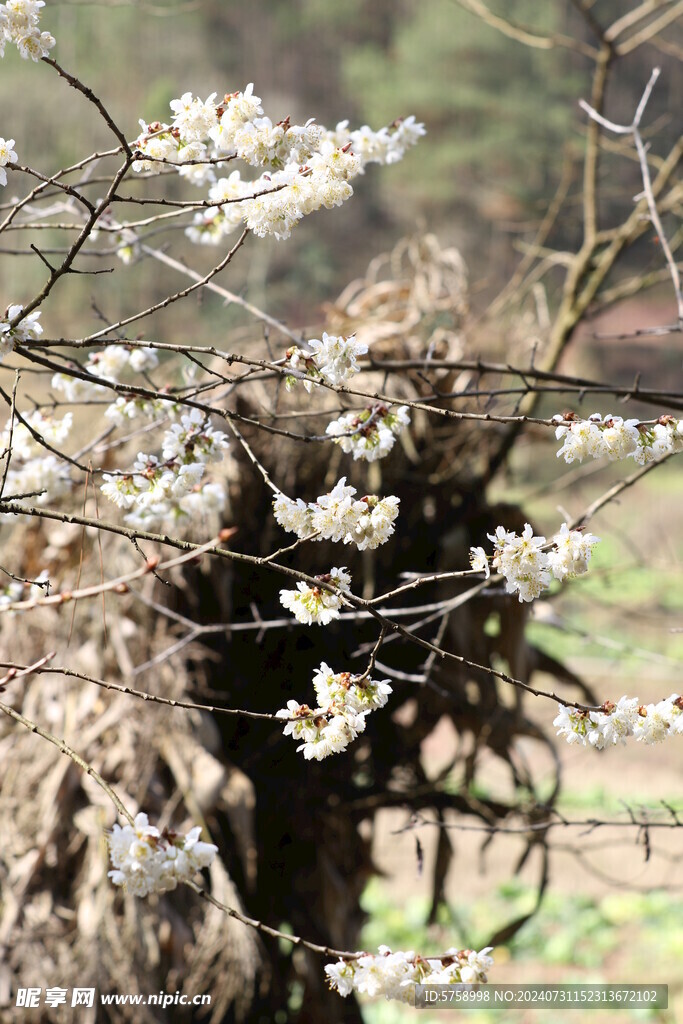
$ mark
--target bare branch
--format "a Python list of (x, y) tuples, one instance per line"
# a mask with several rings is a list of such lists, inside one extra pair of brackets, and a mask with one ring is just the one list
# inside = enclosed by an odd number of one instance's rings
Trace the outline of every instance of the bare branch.
[(670, 271), (676, 298), (679, 321), (683, 322), (683, 298), (680, 274), (664, 232), (656, 205), (648, 164), (646, 148), (639, 130), (640, 124), (647, 104), (655, 84), (660, 74), (660, 69), (655, 67), (644, 91), (631, 124), (626, 126), (616, 124), (606, 119), (584, 101), (580, 100), (580, 105), (592, 119), (608, 130), (617, 134), (632, 135), (639, 159), (644, 189), (643, 194), (646, 200), (650, 216)]
[(487, 24), (501, 32), (505, 36), (532, 48), (550, 50), (556, 47), (561, 47), (573, 50), (593, 58), (597, 52), (584, 42), (573, 37), (560, 34), (555, 34), (551, 36), (543, 36), (526, 27), (518, 25), (494, 13), (480, 0), (454, 0), (462, 8), (476, 15)]

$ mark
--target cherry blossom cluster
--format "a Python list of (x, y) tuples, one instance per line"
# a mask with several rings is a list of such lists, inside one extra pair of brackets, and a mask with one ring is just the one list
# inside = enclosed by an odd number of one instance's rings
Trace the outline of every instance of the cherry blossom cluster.
[(203, 513), (214, 513), (223, 510), (226, 496), (221, 485), (202, 481), (206, 465), (223, 460), (229, 446), (225, 433), (212, 428), (200, 410), (193, 409), (184, 415), (163, 434), (161, 458), (140, 452), (131, 473), (104, 474), (101, 489), (105, 496), (127, 512), (124, 521), (133, 526), (156, 527), (175, 526)]
[(333, 152), (323, 155), (318, 153), (306, 166), (289, 165), (281, 171), (265, 174), (252, 181), (242, 179), (239, 170), (233, 171), (228, 178), (220, 179), (209, 189), (209, 198), (214, 205), (196, 213), (193, 224), (185, 230), (187, 235), (195, 244), (219, 244), (224, 237), (238, 227), (245, 226), (258, 236), (274, 235), (278, 239), (289, 238), (292, 229), (303, 217), (324, 207), (330, 209), (341, 204), (354, 194), (348, 179), (359, 173), (359, 166), (354, 154)]
[(291, 346), (286, 353), (285, 368), (289, 371), (285, 379), (285, 387), (290, 391), (300, 379), (306, 390), (310, 393), (318, 380), (333, 386), (344, 385), (358, 370), (357, 357), (367, 353), (369, 347), (364, 342), (358, 341), (354, 335), (348, 337), (329, 335), (324, 331), (321, 339), (311, 339), (306, 343), (310, 351), (305, 352), (297, 346)]
[(361, 459), (371, 462), (382, 458), (392, 450), (397, 437), (410, 422), (407, 406), (399, 406), (395, 412), (390, 412), (385, 405), (375, 405), (367, 408), (359, 413), (349, 411), (327, 425), (326, 431), (342, 449), (347, 454), (353, 454), (354, 461)]
[(55, 44), (55, 40), (49, 32), (40, 30), (40, 11), (45, 5), (44, 0), (6, 0), (5, 4), (0, 4), (0, 57), (4, 56), (4, 52), (7, 42), (15, 43), (22, 58), (37, 61), (48, 55), (49, 51)]
[(595, 459), (606, 457), (611, 461), (632, 457), (640, 465), (647, 464), (668, 454), (683, 451), (683, 422), (670, 415), (662, 415), (655, 424), (645, 424), (636, 419), (624, 420), (616, 415), (595, 413), (585, 420), (576, 419), (573, 414), (556, 414), (554, 418), (560, 425), (556, 428), (556, 437), (564, 442), (556, 455), (569, 463), (591, 457)]
[[(22, 467), (11, 466), (7, 474), (3, 496), (5, 500), (11, 500), (16, 504), (44, 506), (71, 492), (71, 479), (68, 465), (54, 455), (47, 454), (27, 461)], [(13, 513), (0, 513), (0, 521), (8, 519)]]
[(312, 709), (307, 705), (289, 699), (287, 707), (276, 712), (277, 717), (288, 719), (283, 732), (302, 742), (296, 752), (302, 752), (305, 759), (321, 760), (332, 754), (341, 752), (365, 730), (367, 716), (373, 711), (385, 706), (392, 691), (389, 680), (376, 681), (368, 676), (355, 676), (347, 672), (335, 674), (327, 664), (323, 662), (313, 676), (313, 685), (317, 695), (318, 707)]
[(606, 700), (599, 711), (584, 711), (559, 705), (559, 712), (553, 723), (559, 736), (565, 736), (568, 743), (594, 747), (600, 749), (620, 743), (624, 744), (630, 737), (647, 744), (654, 744), (674, 735), (683, 735), (683, 697), (674, 693), (666, 699), (645, 705), (640, 704), (637, 698), (622, 697), (615, 703)]
[[(8, 584), (0, 584), (0, 610), (11, 609), (12, 604), (29, 599), (43, 596), (45, 586), (49, 580), (48, 570), (43, 570), (37, 578), (33, 581), (10, 580)], [(16, 614), (12, 610), (8, 614)]]
[(355, 501), (356, 488), (346, 485), (346, 477), (342, 477), (328, 494), (319, 496), (315, 502), (304, 503), (302, 499), (291, 500), (282, 493), (277, 494), (273, 502), (274, 515), (278, 523), (285, 529), (303, 539), (341, 541), (346, 544), (355, 543), (359, 550), (374, 549), (384, 543), (394, 532), (393, 523), (397, 516), (400, 499), (394, 496), (382, 498), (375, 495), (367, 495)]
[(11, 439), (12, 458), (26, 461), (43, 453), (44, 449), (37, 437), (42, 438), (54, 446), (60, 446), (69, 436), (73, 423), (72, 413), (67, 413), (61, 418), (43, 414), (39, 409), (22, 413), (22, 422), (8, 420), (0, 436), (0, 447), (4, 449), (10, 447), (10, 433)]
[(414, 951), (392, 952), (388, 946), (380, 946), (378, 954), (363, 953), (355, 959), (341, 960), (325, 967), (330, 986), (345, 997), (354, 992), (365, 994), (372, 998), (383, 996), (390, 1000), (396, 1000), (415, 1005), (415, 985), (458, 984), (479, 984), (487, 982), (487, 972), (493, 964), (493, 959), (488, 955), (493, 947), (486, 947), (480, 951), (451, 949), (441, 958), (420, 957)]
[[(23, 503), (45, 505), (67, 494), (72, 485), (70, 468), (66, 462), (45, 449), (48, 444), (60, 451), (72, 429), (73, 419), (71, 412), (59, 418), (34, 410), (15, 417), (11, 431), (8, 419), (1, 436), (3, 450), (9, 449), (11, 436), (11, 460), (5, 481), (4, 496)], [(163, 510), (159, 507), (151, 508), (161, 489), (167, 487), (170, 496), (185, 495), (179, 515), (185, 517), (206, 509), (223, 508), (224, 498), (222, 488), (212, 485), (196, 488), (204, 468), (188, 468), (189, 450), (181, 456), (178, 451), (165, 457), (171, 468), (177, 470), (178, 481), (164, 475), (158, 460), (141, 454), (134, 468), (141, 479), (131, 484), (132, 476), (116, 478), (104, 475), (112, 497), (122, 508), (135, 504), (135, 494), (146, 495), (141, 500), (146, 526)], [(103, 381), (116, 382), (129, 371), (140, 374), (158, 366), (157, 353), (151, 348), (110, 345), (89, 355), (84, 369)], [(106, 417), (120, 425), (141, 413), (151, 419), (176, 418), (180, 412), (179, 404), (164, 401), (120, 397), (104, 411)], [(0, 325), (0, 353), (11, 351), (16, 343), (35, 341), (42, 332), (38, 311), (28, 314), (10, 329), (10, 322), (22, 313), (21, 305), (11, 305)], [(66, 372), (54, 374), (51, 387), (71, 402), (94, 399), (106, 390), (106, 385), (84, 380)], [(202, 443), (198, 422), (204, 417), (195, 410), (191, 428), (192, 446), (200, 452), (196, 461), (213, 461), (212, 448), (206, 437)], [(175, 436), (181, 433), (186, 442), (191, 440), (177, 423), (164, 439), (167, 447), (173, 445)], [(209, 438), (213, 434), (215, 444), (220, 436), (209, 428)], [(170, 517), (171, 508), (164, 508), (164, 513)]]
[(15, 139), (5, 139), (0, 137), (0, 186), (5, 186), (7, 181), (7, 174), (5, 168), (7, 164), (17, 160), (17, 154), (12, 150), (15, 143)]
[(252, 82), (244, 91), (226, 95), (221, 103), (215, 103), (216, 92), (203, 101), (188, 92), (170, 104), (174, 117), (171, 124), (157, 122), (147, 125), (141, 120), (142, 134), (134, 143), (142, 158), (133, 165), (135, 171), (161, 172), (163, 162), (180, 163), (190, 160), (199, 162), (204, 157), (215, 161), (222, 156), (236, 156), (251, 166), (281, 169), (292, 160), (302, 165), (311, 157), (322, 141), (323, 130), (311, 122), (302, 127), (291, 126), (288, 118), (274, 126), (269, 118), (264, 116), (260, 98), (254, 95)]
[[(586, 573), (592, 552), (592, 548), (600, 540), (595, 535), (578, 530), (570, 530), (565, 522), (553, 538), (549, 552), (543, 549), (548, 546), (544, 536), (534, 536), (531, 524), (526, 524), (521, 536), (498, 525), (494, 534), (487, 535), (494, 544), (494, 553), (490, 560), (490, 565), (506, 579), (506, 593), (517, 593), (520, 602), (531, 601), (549, 586), (553, 577), (559, 581)], [(485, 572), (487, 579), (490, 575), (489, 557), (482, 547), (471, 547), (470, 560), (473, 570)]]
[[(215, 205), (198, 213), (187, 233), (194, 242), (216, 244), (227, 234), (243, 224), (259, 236), (288, 237), (294, 225), (307, 214), (324, 207), (329, 209), (344, 202), (354, 193), (350, 181), (362, 173), (367, 162), (394, 164), (426, 131), (412, 116), (375, 132), (365, 126), (357, 132), (348, 132), (348, 122), (341, 122), (333, 133), (311, 119), (302, 126), (292, 124), (288, 117), (274, 124), (264, 111), (251, 83), (245, 90), (225, 95), (219, 103), (214, 92), (204, 101), (188, 92), (170, 104), (174, 116), (170, 123), (141, 121), (142, 132), (134, 144), (138, 158), (133, 165), (135, 172), (160, 173), (167, 164), (178, 165), (180, 174), (198, 186), (210, 185), (209, 198)], [(215, 171), (235, 157), (263, 172), (254, 180), (243, 180), (238, 169), (217, 181)]]
[(181, 413), (182, 408), (180, 404), (157, 399), (150, 399), (134, 396), (129, 398), (120, 396), (104, 410), (104, 416), (118, 426), (122, 426), (140, 416), (155, 421), (167, 418), (176, 419)]
[(292, 163), (280, 171), (266, 175), (252, 186), (259, 185), (258, 191), (269, 189), (266, 193), (250, 200), (243, 205), (244, 225), (260, 238), (272, 234), (278, 239), (288, 238), (293, 227), (305, 216), (322, 208), (331, 209), (341, 205), (353, 195), (353, 189), (349, 181), (361, 171), (359, 161), (351, 151), (330, 150), (323, 153), (316, 153), (303, 168)]
[(198, 826), (193, 828), (185, 835), (168, 829), (160, 830), (149, 825), (148, 816), (140, 812), (135, 818), (133, 827), (129, 824), (122, 827), (116, 823), (108, 837), (110, 857), (113, 868), (108, 874), (114, 885), (121, 886), (135, 896), (144, 897), (152, 893), (162, 893), (175, 889), (179, 882), (191, 880), (198, 871), (211, 865), (217, 851), (217, 846), (198, 840), (202, 829)]
[(22, 305), (13, 304), (8, 307), (3, 318), (0, 322), (0, 361), (14, 349), (15, 343), (29, 342), (37, 339), (43, 331), (42, 325), (39, 323), (40, 311), (36, 311), (28, 314), (13, 327), (9, 324), (24, 310)]
[[(107, 382), (118, 383), (127, 370), (137, 373), (147, 372), (156, 368), (159, 361), (155, 349), (146, 347), (128, 347), (124, 345), (108, 345), (100, 350), (89, 353), (84, 368), (86, 372)], [(53, 389), (64, 394), (66, 400), (76, 402), (93, 398), (107, 389), (104, 385), (82, 379), (66, 373), (58, 373), (53, 376), (51, 383)]]
[(399, 118), (390, 125), (374, 132), (367, 124), (356, 130), (349, 131), (347, 120), (338, 123), (334, 131), (327, 133), (327, 139), (342, 148), (350, 144), (353, 150), (360, 159), (363, 174), (366, 165), (370, 163), (389, 165), (400, 161), (405, 154), (406, 150), (417, 144), (420, 138), (427, 133), (423, 123), (416, 122), (416, 118), (412, 115), (405, 118)]
[[(11, 460), (5, 481), (4, 493), (6, 498), (24, 495), (15, 499), (18, 503), (45, 505), (69, 492), (71, 487), (70, 471), (68, 466), (54, 455), (48, 452), (40, 442), (40, 438), (54, 446), (60, 446), (69, 435), (72, 425), (72, 416), (69, 412), (61, 419), (45, 416), (38, 409), (21, 415), (25, 423), (8, 420), (0, 436), (0, 446), (3, 451), (11, 451)], [(10, 514), (0, 514), (0, 521)]]
[(325, 625), (339, 617), (342, 600), (342, 594), (350, 592), (351, 576), (344, 568), (333, 567), (329, 573), (317, 576), (316, 580), (335, 586), (340, 593), (336, 594), (318, 587), (310, 587), (304, 582), (297, 582), (297, 590), (280, 590), (280, 603), (293, 613), (297, 621), (305, 625), (318, 624)]

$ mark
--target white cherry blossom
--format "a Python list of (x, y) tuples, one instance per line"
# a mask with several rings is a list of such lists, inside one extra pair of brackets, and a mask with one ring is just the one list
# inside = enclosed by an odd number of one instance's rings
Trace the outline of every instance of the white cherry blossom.
[(568, 743), (601, 749), (621, 743), (625, 743), (631, 738), (646, 744), (658, 743), (670, 737), (683, 734), (683, 699), (675, 693), (656, 704), (641, 705), (637, 698), (622, 697), (615, 703), (606, 701), (598, 711), (585, 711), (560, 705), (558, 714), (553, 723), (559, 736), (564, 736)]
[(174, 890), (179, 882), (190, 881), (199, 870), (210, 866), (217, 852), (217, 846), (199, 840), (201, 827), (194, 827), (185, 835), (166, 829), (162, 832), (149, 825), (147, 814), (139, 813), (134, 820), (134, 825), (114, 825), (108, 839), (110, 857), (113, 868), (108, 874), (114, 884), (139, 897)]
[(594, 413), (588, 419), (580, 420), (573, 416), (557, 414), (553, 419), (559, 424), (556, 429), (556, 437), (564, 441), (557, 453), (558, 457), (562, 456), (568, 464), (591, 457), (595, 459), (605, 457), (612, 461), (631, 457), (639, 464), (643, 465), (669, 454), (683, 450), (683, 422), (670, 415), (664, 415), (654, 424), (644, 424), (635, 419), (624, 420), (617, 415)]
[(384, 406), (379, 405), (374, 407), (369, 407), (359, 413), (349, 412), (328, 424), (326, 431), (342, 449), (346, 453), (353, 454), (354, 461), (360, 459), (370, 462), (383, 458), (393, 448), (396, 438), (410, 422), (407, 406), (399, 406), (394, 414)]
[(480, 951), (451, 949), (441, 958), (426, 958), (418, 956), (413, 950), (392, 952), (388, 946), (380, 946), (377, 954), (361, 953), (352, 958), (342, 959), (325, 967), (329, 985), (342, 996), (349, 996), (353, 991), (375, 998), (382, 997), (414, 1005), (415, 986), (419, 984), (481, 984), (487, 982), (487, 973), (494, 961), (489, 955), (491, 946)]
[(276, 717), (288, 719), (282, 732), (304, 742), (296, 750), (302, 753), (306, 760), (321, 760), (332, 754), (341, 752), (365, 730), (367, 716), (376, 709), (384, 707), (392, 691), (388, 680), (376, 681), (367, 676), (354, 676), (347, 672), (335, 674), (324, 661), (314, 675), (313, 682), (319, 706), (313, 709), (289, 699), (286, 707), (276, 713)]
[(49, 32), (40, 30), (41, 9), (45, 6), (44, 0), (6, 0), (5, 4), (0, 4), (0, 58), (4, 55), (6, 43), (11, 42), (15, 44), (22, 58), (37, 61), (48, 54), (56, 42)]
[(296, 590), (280, 590), (280, 602), (284, 607), (292, 612), (298, 621), (308, 626), (314, 623), (325, 625), (334, 619), (338, 619), (342, 605), (341, 594), (350, 592), (351, 575), (343, 568), (333, 567), (328, 574), (315, 577), (324, 583), (328, 583), (336, 587), (340, 593), (335, 594), (318, 587), (311, 587), (302, 581), (298, 582)]
[(0, 137), (0, 186), (5, 186), (7, 181), (7, 174), (5, 168), (8, 163), (17, 161), (17, 153), (12, 149), (15, 143), (15, 139), (5, 139)]

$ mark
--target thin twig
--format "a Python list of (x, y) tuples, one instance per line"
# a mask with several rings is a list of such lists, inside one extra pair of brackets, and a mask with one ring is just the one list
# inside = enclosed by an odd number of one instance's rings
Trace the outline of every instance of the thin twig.
[[(13, 439), (16, 410), (16, 394), (21, 372), (17, 369), (15, 374), (10, 403), (10, 414), (8, 438), (6, 449), (0, 456), (1, 458), (6, 456), (6, 462), (4, 467), (2, 480), (0, 484), (0, 501), (3, 495), (9, 470), (12, 454)], [(7, 400), (6, 395), (2, 391), (3, 397)]]

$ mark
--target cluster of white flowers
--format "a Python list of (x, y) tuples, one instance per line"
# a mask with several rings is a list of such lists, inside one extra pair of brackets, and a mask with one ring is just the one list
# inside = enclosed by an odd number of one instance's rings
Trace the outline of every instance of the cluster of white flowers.
[[(227, 178), (223, 177), (212, 183), (207, 196), (216, 205), (199, 212), (195, 215), (193, 225), (186, 230), (188, 237), (196, 244), (214, 245), (219, 243), (221, 239), (243, 223), (244, 209), (240, 200), (253, 194), (258, 190), (255, 185), (242, 178), (239, 170), (233, 170)], [(191, 167), (184, 169), (189, 173)], [(207, 165), (212, 175), (211, 167)]]
[(61, 444), (69, 437), (73, 422), (73, 417), (71, 413), (67, 413), (60, 419), (44, 414), (37, 409), (22, 414), (23, 423), (15, 420), (12, 430), (12, 421), (8, 419), (0, 437), (0, 446), (3, 450), (9, 447), (11, 434), (12, 458), (26, 461), (39, 455), (45, 450), (27, 427), (30, 426), (34, 432), (55, 447)]
[(324, 625), (339, 617), (342, 600), (341, 595), (350, 592), (351, 576), (344, 567), (333, 567), (328, 574), (316, 576), (321, 582), (333, 585), (339, 590), (338, 594), (316, 587), (311, 588), (304, 582), (297, 582), (297, 590), (280, 590), (280, 602), (284, 607), (292, 612), (297, 620), (305, 625), (316, 623)]
[(289, 372), (284, 380), (288, 390), (292, 389), (298, 380), (302, 380), (306, 390), (311, 393), (315, 381), (322, 381), (333, 386), (343, 386), (359, 369), (356, 359), (368, 352), (367, 344), (356, 339), (355, 334), (348, 337), (329, 335), (324, 331), (321, 339), (311, 339), (306, 343), (310, 351), (305, 352), (297, 346), (291, 346), (286, 353), (285, 367)]
[(493, 959), (488, 955), (493, 947), (487, 947), (480, 951), (451, 949), (441, 958), (418, 957), (414, 951), (392, 952), (388, 946), (380, 946), (378, 954), (363, 953), (355, 959), (341, 960), (325, 967), (330, 986), (345, 997), (354, 991), (365, 994), (372, 998), (383, 996), (387, 999), (396, 1000), (414, 1005), (416, 985), (457, 984), (479, 984), (487, 982), (487, 972), (493, 964)]
[(293, 164), (287, 165), (283, 170), (267, 174), (251, 185), (253, 193), (268, 189), (266, 194), (260, 195), (243, 203), (243, 215), (245, 226), (261, 238), (272, 233), (278, 240), (288, 238), (293, 227), (305, 216), (322, 208), (330, 209), (339, 206), (353, 195), (353, 189), (349, 182), (360, 170), (359, 162), (353, 153), (333, 149), (326, 152), (316, 153), (304, 167)]
[(118, 426), (126, 424), (139, 416), (155, 421), (167, 418), (174, 419), (180, 415), (182, 406), (176, 403), (164, 401), (160, 399), (149, 399), (138, 397), (120, 397), (105, 409), (104, 416)]
[[(294, 225), (306, 215), (323, 207), (329, 209), (342, 203), (354, 193), (350, 181), (363, 172), (366, 163), (394, 164), (426, 131), (412, 116), (373, 133), (367, 125), (357, 132), (348, 132), (348, 122), (341, 122), (332, 132), (310, 120), (303, 125), (292, 125), (288, 117), (276, 123), (266, 116), (251, 83), (245, 90), (226, 95), (218, 104), (214, 92), (205, 101), (186, 93), (169, 104), (174, 115), (171, 123), (141, 121), (142, 132), (133, 145), (140, 158), (133, 163), (134, 171), (159, 174), (167, 164), (178, 166), (180, 174), (198, 186), (210, 185), (209, 198), (215, 205), (199, 212), (187, 233), (194, 242), (215, 244), (242, 223), (259, 236), (288, 237)], [(264, 169), (259, 178), (243, 180), (238, 170), (216, 181), (215, 169), (223, 168), (225, 160), (237, 157), (251, 167)]]
[(40, 9), (45, 6), (44, 0), (6, 0), (5, 4), (0, 4), (0, 57), (4, 56), (4, 52), (7, 42), (15, 43), (22, 58), (37, 61), (47, 55), (56, 42), (49, 32), (40, 30)]
[(553, 538), (553, 547), (548, 553), (548, 560), (552, 574), (557, 580), (561, 581), (587, 572), (593, 546), (599, 542), (599, 538), (594, 535), (578, 530), (569, 530), (567, 524), (563, 523), (559, 531)]
[(198, 826), (193, 828), (185, 835), (166, 829), (162, 831), (149, 825), (148, 816), (140, 812), (135, 818), (134, 827), (129, 824), (122, 827), (116, 823), (108, 837), (110, 857), (114, 869), (108, 873), (114, 885), (121, 886), (135, 896), (144, 897), (152, 893), (162, 893), (175, 889), (179, 882), (191, 880), (198, 871), (211, 865), (217, 851), (217, 846), (198, 840), (202, 829)]
[(265, 173), (253, 181), (242, 179), (239, 170), (233, 171), (227, 179), (220, 179), (210, 188), (209, 197), (217, 205), (198, 212), (185, 234), (196, 244), (218, 244), (224, 236), (243, 224), (260, 237), (270, 234), (281, 240), (289, 237), (292, 229), (303, 217), (324, 207), (330, 209), (341, 204), (353, 195), (353, 189), (348, 180), (360, 172), (358, 162), (352, 153), (333, 152), (316, 154), (303, 168), (294, 163), (279, 171)]
[(159, 173), (163, 168), (164, 162), (177, 164), (200, 159), (207, 150), (200, 142), (186, 142), (181, 139), (177, 130), (159, 122), (148, 124), (141, 120), (142, 135), (133, 143), (134, 149), (144, 157), (135, 161), (132, 166), (135, 172)]
[(222, 461), (229, 443), (225, 434), (212, 428), (200, 410), (193, 409), (185, 414), (164, 433), (162, 441), (162, 458), (140, 452), (131, 473), (103, 474), (102, 492), (119, 507), (127, 511), (125, 521), (132, 526), (155, 527), (177, 526), (180, 522), (202, 514), (220, 512), (225, 504), (225, 492), (220, 485), (210, 482), (202, 483), (206, 464)]
[[(586, 573), (592, 552), (592, 548), (600, 540), (595, 535), (578, 530), (570, 530), (564, 522), (559, 532), (552, 538), (550, 551), (545, 552), (546, 538), (542, 536), (534, 536), (532, 526), (527, 523), (521, 536), (498, 525), (494, 534), (487, 535), (494, 544), (494, 553), (490, 561), (492, 567), (506, 578), (506, 593), (518, 593), (520, 602), (530, 601), (539, 596), (550, 584), (552, 577), (561, 580)], [(489, 558), (482, 547), (471, 547), (470, 552), (470, 562), (473, 570), (485, 572), (487, 579), (490, 575)]]
[(357, 489), (346, 485), (346, 478), (342, 477), (328, 494), (319, 496), (316, 501), (307, 504), (301, 499), (292, 500), (278, 492), (273, 502), (274, 514), (277, 521), (285, 530), (295, 533), (301, 538), (306, 538), (356, 544), (359, 550), (374, 549), (384, 543), (394, 532), (393, 523), (397, 516), (400, 499), (394, 496), (383, 498), (369, 494), (358, 500), (353, 500)]
[(352, 453), (354, 460), (362, 459), (371, 462), (382, 458), (391, 451), (397, 437), (410, 422), (407, 406), (399, 406), (393, 414), (383, 405), (376, 405), (368, 408), (359, 413), (349, 412), (328, 424), (326, 431), (342, 449), (347, 454)]
[[(30, 504), (41, 506), (68, 493), (71, 487), (70, 471), (67, 465), (45, 449), (24, 423), (15, 420), (13, 430), (9, 419), (0, 435), (0, 446), (4, 452), (9, 449), (11, 432), (11, 462), (6, 476), (4, 494), (7, 499), (15, 495), (32, 495), (28, 498), (18, 499), (19, 503)], [(59, 419), (43, 415), (38, 409), (21, 415), (38, 436), (54, 446), (60, 445), (68, 438), (72, 425), (72, 417), (70, 413)]]
[(158, 365), (158, 355), (152, 347), (129, 347), (118, 345), (109, 345), (99, 351), (88, 354), (87, 369), (108, 380), (117, 380), (122, 371), (127, 367), (136, 373), (145, 372), (155, 369)]
[[(68, 465), (54, 455), (48, 454), (41, 457), (31, 459), (18, 467), (11, 465), (6, 478), (3, 496), (5, 500), (13, 500), (18, 504), (44, 506), (71, 492), (71, 479)], [(12, 513), (0, 513), (0, 521), (9, 518)]]
[(417, 144), (420, 138), (427, 133), (423, 124), (416, 122), (416, 118), (412, 115), (395, 121), (390, 125), (374, 132), (367, 124), (354, 131), (349, 131), (348, 121), (339, 122), (333, 132), (328, 133), (327, 140), (342, 148), (350, 143), (353, 150), (361, 160), (362, 174), (366, 165), (372, 163), (387, 165), (395, 163), (402, 159), (407, 149)]
[[(12, 580), (6, 585), (0, 584), (0, 610), (10, 608), (14, 603), (43, 596), (46, 592), (45, 585), (48, 584), (49, 575), (47, 570), (43, 570), (34, 581), (26, 581)], [(16, 614), (9, 610), (8, 614)]]
[(392, 691), (389, 680), (376, 681), (369, 677), (355, 676), (347, 672), (335, 674), (327, 664), (323, 662), (313, 676), (313, 684), (319, 705), (313, 710), (307, 704), (300, 705), (294, 700), (288, 700), (286, 708), (277, 711), (277, 717), (289, 719), (284, 728), (284, 734), (303, 741), (296, 751), (303, 753), (305, 759), (321, 760), (332, 754), (341, 752), (365, 730), (367, 716), (372, 712), (385, 706)]
[(8, 163), (13, 162), (17, 160), (17, 153), (12, 148), (16, 140), (12, 139), (6, 140), (0, 137), (0, 186), (5, 186), (7, 181), (7, 174), (5, 168)]
[(637, 698), (622, 697), (615, 703), (608, 701), (604, 703), (599, 711), (586, 712), (560, 705), (558, 715), (553, 722), (559, 736), (565, 736), (568, 743), (589, 746), (599, 749), (625, 742), (630, 737), (647, 744), (659, 743), (671, 735), (683, 735), (683, 698), (675, 693), (663, 700), (646, 705), (640, 704)]
[(574, 419), (572, 414), (558, 414), (553, 418), (560, 424), (556, 430), (556, 437), (565, 441), (557, 453), (558, 457), (563, 456), (567, 464), (590, 457), (595, 458), (607, 457), (611, 461), (632, 457), (638, 464), (644, 465), (671, 453), (683, 451), (683, 420), (676, 420), (672, 415), (662, 415), (655, 424), (643, 424), (637, 419), (624, 420), (617, 415), (595, 413), (585, 420)]
[[(84, 371), (103, 380), (117, 384), (128, 369), (136, 373), (147, 372), (156, 368), (159, 362), (156, 351), (150, 347), (128, 347), (124, 345), (109, 345), (99, 350), (88, 353)], [(51, 384), (53, 389), (62, 393), (68, 402), (77, 402), (87, 400), (100, 394), (106, 390), (105, 386), (64, 373), (57, 373), (52, 378)], [(106, 411), (104, 415), (111, 415), (116, 422), (117, 413)], [(168, 403), (167, 415), (172, 407), (172, 403)], [(119, 400), (114, 404), (120, 409)]]
[(29, 314), (17, 323), (15, 327), (10, 327), (10, 323), (23, 311), (23, 306), (14, 304), (8, 307), (3, 318), (0, 322), (0, 361), (13, 350), (16, 342), (20, 343), (35, 340), (43, 333), (42, 325), (38, 322), (40, 317), (40, 311), (36, 311)]

